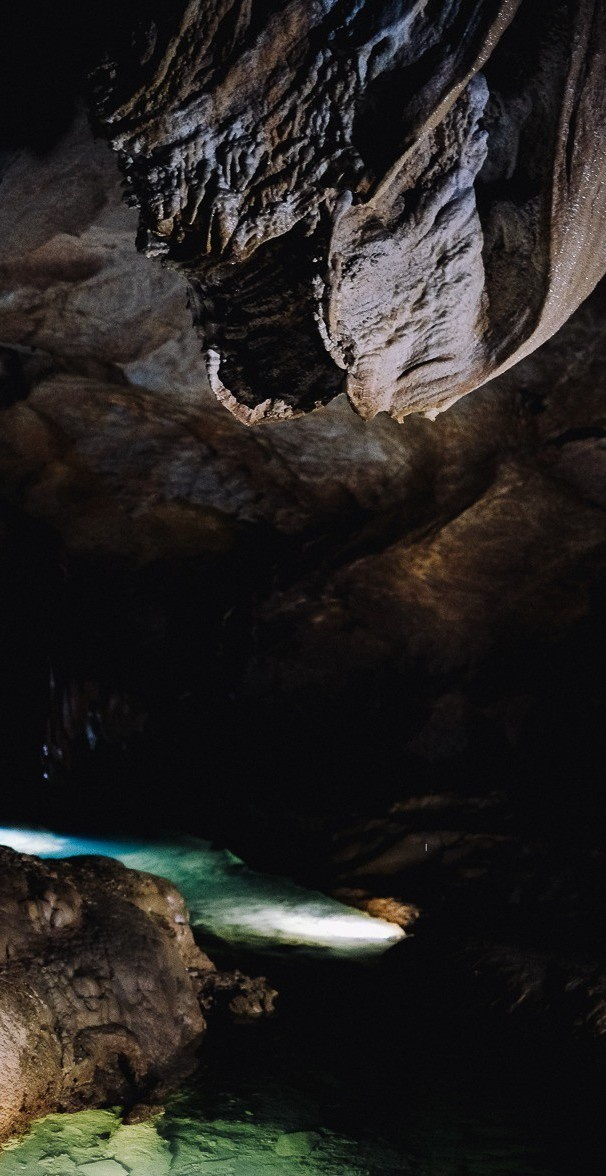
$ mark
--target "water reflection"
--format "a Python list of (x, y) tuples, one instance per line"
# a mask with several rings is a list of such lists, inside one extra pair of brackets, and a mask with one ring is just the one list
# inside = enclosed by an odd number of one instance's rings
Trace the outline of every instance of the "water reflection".
[[(95, 852), (112, 853), (128, 864), (168, 875), (183, 889), (201, 927), (204, 920), (234, 945), (218, 963), (231, 967), (236, 961), (252, 974), (264, 971), (280, 992), (276, 1018), (251, 1027), (211, 1025), (199, 1069), (186, 1088), (168, 1100), (164, 1112), (145, 1122), (126, 1123), (119, 1109), (47, 1116), (0, 1154), (0, 1176), (205, 1176), (534, 1176), (604, 1176), (604, 1068), (591, 1057), (531, 1037), (526, 1024), (465, 1002), (439, 971), (420, 967), (415, 981), (411, 942), (370, 956), (329, 950), (311, 955), (299, 945), (299, 951), (267, 955), (278, 914), (316, 918), (335, 934), (341, 918), (361, 918), (326, 899), (248, 872), (237, 859), (193, 840), (152, 844), (80, 841), (42, 832), (4, 830), (0, 837), (21, 850), (49, 856)], [(304, 938), (310, 929), (294, 922), (287, 933)], [(253, 942), (258, 951), (249, 958), (243, 945)]]

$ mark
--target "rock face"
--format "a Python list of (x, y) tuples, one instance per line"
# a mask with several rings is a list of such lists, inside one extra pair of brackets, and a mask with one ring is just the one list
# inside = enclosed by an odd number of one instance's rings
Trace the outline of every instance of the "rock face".
[[(18, 723), (29, 723), (13, 762), (27, 786), (6, 791), (12, 818), (31, 822), (91, 818), (90, 797), (103, 793), (105, 820), (115, 804), (139, 833), (142, 813), (156, 831), (166, 815), (147, 804), (151, 782), (171, 786), (197, 832), (221, 838), (253, 862), (400, 912), (421, 907), (486, 958), (535, 960), (527, 989), (562, 952), (562, 989), (584, 974), (603, 991), (595, 931), (604, 918), (602, 735), (606, 714), (602, 681), (606, 646), (605, 289), (601, 283), (548, 343), (527, 355), (567, 318), (604, 270), (604, 5), (596, 0), (506, 3), (168, 3), (140, 4), (134, 37), (129, 5), (114, 34), (90, 38), (88, 102), (118, 155), (139, 213), (123, 206), (115, 153), (92, 137), (82, 116), (40, 154), (23, 150), (4, 159), (0, 207), (0, 536), (3, 740), (10, 746)], [(429, 416), (497, 372), (499, 377), (431, 420)], [(138, 216), (142, 250), (163, 257), (165, 267), (133, 252)], [(604, 1025), (601, 997), (580, 1015)], [(192, 331), (186, 288), (201, 338)]]
[(133, 198), (140, 205), (140, 247), (177, 265), (189, 277), (191, 306), (206, 349), (210, 382), (219, 399), (248, 424), (269, 416), (280, 419), (331, 402), (342, 390), (364, 418), (385, 411), (399, 420), (413, 411), (434, 414), (529, 352), (556, 331), (606, 270), (606, 177), (600, 141), (606, 110), (606, 8), (600, 0), (477, 0), (436, 5), (425, 0), (293, 0), (260, 4), (245, 0), (183, 0), (140, 21), (137, 37), (120, 37), (94, 74), (93, 104), (98, 124), (119, 153)]
[(46, 1112), (153, 1099), (190, 1068), (207, 1025), (203, 1010), (211, 1008), (217, 995), (239, 1015), (258, 1014), (271, 1005), (273, 995), (263, 983), (219, 973), (194, 943), (183, 901), (174, 887), (162, 879), (127, 869), (107, 858), (78, 858), (48, 863), (0, 847), (0, 1140), (23, 1128), (30, 1119)]
[[(167, 749), (179, 738), (191, 749), (192, 779), (198, 779), (198, 756), (211, 759), (211, 776), (224, 770), (244, 780), (233, 730), (258, 749), (257, 791), (296, 769), (301, 787), (325, 797), (357, 787), (363, 797), (367, 771), (391, 780), (403, 761), (410, 776), (479, 773), (492, 747), (491, 772), (512, 772), (510, 756), (523, 740), (535, 774), (541, 768), (531, 747), (533, 723), (551, 732), (543, 753), (555, 767), (561, 759), (562, 724), (548, 716), (551, 702), (562, 717), (567, 708), (558, 681), (574, 681), (573, 700), (590, 695), (592, 649), (578, 662), (571, 644), (600, 629), (604, 534), (604, 289), (600, 287), (548, 346), (432, 422), (414, 413), (400, 426), (384, 413), (365, 423), (342, 398), (301, 419), (246, 428), (212, 398), (189, 321), (183, 280), (131, 251), (137, 215), (123, 206), (114, 158), (79, 122), (43, 161), (25, 152), (7, 162), (2, 187), (0, 338), (4, 341), (3, 409), (0, 415), (0, 473), (4, 490), (6, 566), (2, 581), (12, 601), (3, 635), (6, 665), (40, 665), (41, 683), (24, 683), (22, 713), (35, 693), (43, 716), (48, 703), (48, 660), (53, 664), (53, 736), (66, 769), (77, 748), (90, 760), (92, 748), (141, 746), (151, 731), (163, 732)], [(580, 745), (589, 738), (596, 698), (577, 715)], [(72, 269), (53, 267), (68, 243)], [(5, 690), (8, 714), (15, 691), (14, 673)], [(136, 788), (131, 769), (123, 804)], [(44, 718), (39, 719), (37, 749), (44, 741)], [(155, 746), (147, 772), (164, 752)], [(15, 623), (28, 596), (28, 616)]]

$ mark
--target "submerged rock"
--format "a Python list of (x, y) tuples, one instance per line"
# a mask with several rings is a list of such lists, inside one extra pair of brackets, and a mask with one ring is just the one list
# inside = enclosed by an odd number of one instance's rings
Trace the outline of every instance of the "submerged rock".
[(307, 1131), (298, 1131), (283, 1134), (279, 1137), (275, 1146), (275, 1150), (278, 1155), (288, 1157), (303, 1156), (309, 1154), (313, 1149), (316, 1144), (318, 1137), (316, 1133)]
[(44, 1113), (155, 1099), (194, 1065), (196, 1052), (206, 1029), (206, 1013), (213, 1008), (216, 994), (240, 1016), (270, 1011), (275, 995), (262, 980), (220, 973), (194, 942), (183, 900), (171, 882), (130, 869), (109, 858), (83, 857), (47, 863), (2, 847), (0, 860), (0, 1140), (23, 1128), (29, 1120)]

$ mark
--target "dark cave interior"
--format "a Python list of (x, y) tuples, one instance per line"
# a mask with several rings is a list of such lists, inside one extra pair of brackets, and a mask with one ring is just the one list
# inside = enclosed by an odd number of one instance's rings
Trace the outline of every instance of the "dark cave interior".
[[(298, 0), (261, 5), (241, 0), (138, 0), (101, 6), (65, 0), (52, 6), (21, 4), (2, 17), (0, 65), (0, 840), (28, 855), (26, 829), (65, 837), (68, 858), (81, 837), (95, 840), (102, 855), (129, 838), (153, 848), (195, 843), (223, 852), (278, 887), (295, 885), (297, 919), (309, 893), (407, 932), (370, 963), (297, 944), (233, 939), (192, 913), (194, 935), (218, 966), (193, 961), (165, 911), (178, 900), (153, 891), (151, 931), (135, 883), (73, 863), (50, 901), (42, 865), (27, 867), (30, 904), (53, 903), (49, 926), (91, 910), (91, 943), (106, 935), (99, 885), (128, 899), (116, 951), (126, 976), (136, 936), (161, 958), (167, 993), (193, 976), (209, 1034), (193, 1077), (143, 1077), (145, 1046), (114, 1043), (88, 980), (76, 989), (107, 1050), (79, 1103), (65, 1091), (0, 1118), (0, 1139), (36, 1120), (32, 1132), (0, 1152), (0, 1172), (151, 1176), (266, 1173), (570, 1176), (602, 1172), (606, 979), (606, 816), (603, 745), (606, 726), (606, 277), (606, 215), (602, 111), (606, 104), (606, 11), (601, 0), (408, 3), (328, 2), (322, 20)], [(0, 872), (0, 936), (14, 915), (8, 856)], [(387, 396), (390, 356), (407, 347), (409, 361)], [(229, 1001), (246, 1009), (260, 1023), (244, 1029), (224, 1016)], [(261, 972), (279, 993), (276, 1016), (254, 980)], [(86, 1044), (69, 1054), (74, 1073), (98, 1055)], [(17, 967), (34, 968), (28, 929)], [(54, 946), (43, 969), (46, 983), (62, 952)], [(0, 1100), (12, 1080), (0, 1054)]]

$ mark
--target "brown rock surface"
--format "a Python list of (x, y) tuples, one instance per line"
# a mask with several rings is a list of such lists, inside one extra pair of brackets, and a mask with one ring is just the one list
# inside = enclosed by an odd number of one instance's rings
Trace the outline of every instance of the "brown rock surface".
[[(555, 688), (537, 669), (538, 662), (595, 614), (603, 569), (604, 290), (600, 287), (547, 347), (432, 422), (414, 413), (401, 426), (381, 412), (371, 423), (360, 420), (342, 397), (308, 417), (246, 429), (212, 399), (188, 319), (181, 279), (131, 252), (135, 214), (123, 206), (113, 157), (79, 124), (42, 162), (26, 151), (7, 163), (3, 182), (1, 339), (4, 343), (4, 408), (0, 416), (0, 476), (16, 516), (46, 524), (62, 538), (68, 588), (44, 622), (52, 628), (67, 608), (52, 660), (56, 668), (52, 699), (68, 741), (83, 737), (87, 722), (119, 744), (140, 733), (148, 712), (198, 730), (205, 713), (261, 743), (267, 778), (279, 770), (265, 759), (273, 746), (298, 746), (306, 723), (336, 746), (328, 774), (345, 782), (357, 753), (347, 754), (348, 740), (370, 742), (362, 762), (383, 774), (403, 750), (416, 766), (463, 763), (473, 747), (495, 747), (497, 764), (548, 705), (540, 695)], [(47, 254), (67, 236), (72, 256), (94, 243), (104, 262), (94, 275), (81, 268), (69, 279), (52, 268), (45, 283), (32, 284), (31, 250)], [(213, 749), (215, 720), (210, 716), (202, 731)], [(28, 581), (31, 589), (49, 573), (41, 567)], [(375, 757), (391, 740), (398, 753)], [(40, 199), (36, 195), (40, 167), (46, 177)]]
[(196, 1052), (207, 1026), (203, 1010), (211, 1009), (217, 997), (239, 1015), (258, 1015), (270, 1008), (273, 995), (262, 981), (250, 981), (245, 977), (218, 973), (206, 955), (195, 946), (182, 898), (170, 882), (129, 869), (110, 859), (86, 857), (46, 862), (0, 847), (0, 1140), (22, 1129), (32, 1118), (53, 1111), (155, 1099), (194, 1065)]
[[(165, 819), (140, 801), (168, 778), (197, 832), (215, 834), (259, 865), (359, 893), (359, 901), (420, 908), (441, 927), (485, 957), (531, 961), (529, 991), (561, 953), (558, 991), (584, 974), (583, 993), (603, 984), (595, 927), (603, 923), (603, 652), (606, 648), (605, 291), (601, 284), (550, 341), (533, 353), (590, 291), (604, 269), (603, 83), (605, 12), (601, 1), (422, 4), (208, 4), (166, 5), (155, 30), (146, 16), (96, 80), (95, 108), (140, 203), (141, 245), (171, 263), (168, 269), (133, 252), (138, 214), (123, 205), (115, 155), (91, 138), (83, 118), (42, 156), (24, 150), (5, 159), (1, 192), (0, 273), (2, 547), (4, 715), (37, 713), (27, 744), (37, 757), (50, 709), (44, 756), (52, 791), (30, 770), (28, 791), (6, 800), (20, 816), (60, 820), (102, 789), (107, 813), (117, 797), (132, 823)], [(498, 371), (499, 377), (431, 420), (427, 417)], [(210, 381), (239, 421), (211, 394), (200, 345), (210, 350)], [(588, 999), (580, 1016), (604, 1022)], [(191, 328), (185, 283), (202, 340)]]

